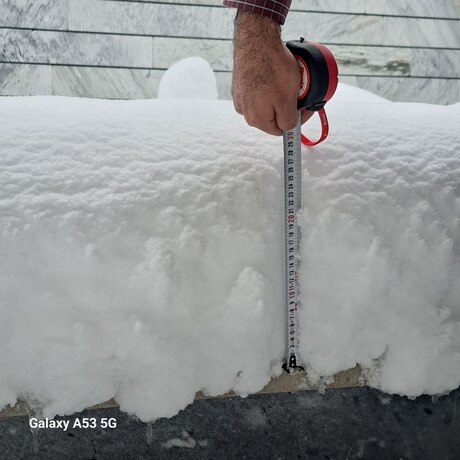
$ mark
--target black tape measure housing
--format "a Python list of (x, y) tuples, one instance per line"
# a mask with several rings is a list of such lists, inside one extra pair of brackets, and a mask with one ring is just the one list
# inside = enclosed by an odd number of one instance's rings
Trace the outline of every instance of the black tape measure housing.
[(329, 50), (323, 45), (312, 42), (308, 42), (301, 38), (300, 40), (290, 41), (286, 43), (287, 48), (291, 51), (296, 58), (300, 67), (302, 60), (305, 64), (308, 81), (308, 88), (305, 95), (298, 100), (298, 109), (307, 109), (311, 111), (319, 111), (332, 96), (337, 86), (338, 74), (336, 62)]

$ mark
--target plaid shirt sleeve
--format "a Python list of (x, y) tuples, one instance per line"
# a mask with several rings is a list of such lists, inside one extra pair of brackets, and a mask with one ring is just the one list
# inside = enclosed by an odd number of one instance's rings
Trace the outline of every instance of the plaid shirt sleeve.
[(292, 0), (224, 0), (223, 3), (225, 6), (238, 8), (241, 11), (251, 12), (257, 14), (269, 17), (282, 25), (284, 23), (290, 7)]

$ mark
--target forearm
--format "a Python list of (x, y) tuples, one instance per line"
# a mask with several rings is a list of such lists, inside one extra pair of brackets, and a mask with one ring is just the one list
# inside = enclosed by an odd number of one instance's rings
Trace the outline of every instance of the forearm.
[[(293, 128), (297, 122), (297, 96), (299, 91), (300, 81), (299, 68), (295, 58), (283, 43), (281, 38), (280, 23), (268, 15), (263, 15), (239, 8), (235, 23), (234, 48), (234, 60), (232, 84), (232, 97), (236, 111), (244, 116), (248, 124), (270, 134), (280, 135), (285, 131)], [(262, 0), (263, 4), (268, 4), (269, 0)]]
[(252, 50), (260, 55), (263, 50), (275, 50), (282, 45), (281, 36), (281, 32), (279, 24), (269, 18), (251, 13), (239, 11), (235, 19), (234, 38), (235, 51), (248, 51)]

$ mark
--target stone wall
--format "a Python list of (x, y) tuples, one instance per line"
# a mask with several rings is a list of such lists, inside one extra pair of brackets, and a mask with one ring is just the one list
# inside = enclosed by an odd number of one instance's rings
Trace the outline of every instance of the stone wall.
[[(156, 96), (158, 83), (164, 70), (178, 59), (194, 55), (202, 56), (210, 62), (216, 73), (221, 98), (230, 98), (232, 59), (233, 10), (223, 7), (220, 0), (0, 0), (0, 95), (42, 95), (47, 94), (107, 98), (147, 98)], [(284, 40), (295, 39), (301, 36), (330, 45), (338, 60), (341, 80), (372, 91), (393, 100), (420, 101), (445, 104), (460, 101), (460, 0), (294, 0), (283, 33)]]

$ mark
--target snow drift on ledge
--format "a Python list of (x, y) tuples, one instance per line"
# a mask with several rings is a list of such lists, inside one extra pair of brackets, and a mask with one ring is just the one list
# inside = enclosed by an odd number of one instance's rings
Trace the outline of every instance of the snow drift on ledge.
[[(49, 97), (0, 99), (0, 407), (24, 397), (43, 407), (43, 415), (68, 414), (114, 397), (123, 409), (145, 421), (174, 415), (192, 401), (198, 389), (212, 396), (234, 390), (243, 396), (261, 389), (279, 370), (284, 355), (282, 141), (246, 126), (229, 101), (197, 100), (102, 101)], [(303, 207), (301, 214), (302, 355), (313, 379), (361, 364), (374, 387), (408, 396), (449, 391), (460, 385), (460, 165), (459, 140), (460, 104), (445, 106), (388, 102), (376, 97), (351, 97), (354, 91), (342, 86), (337, 98), (329, 104), (330, 138), (317, 148), (303, 150)]]

